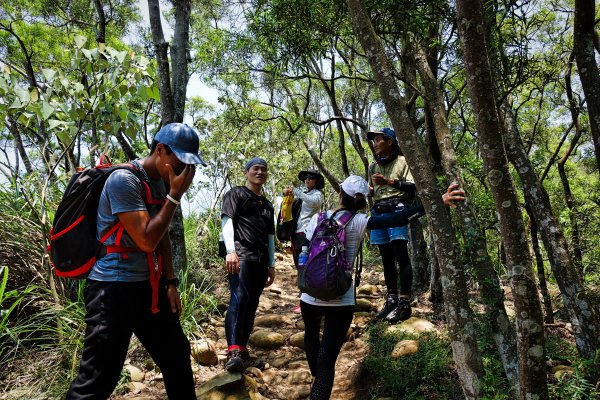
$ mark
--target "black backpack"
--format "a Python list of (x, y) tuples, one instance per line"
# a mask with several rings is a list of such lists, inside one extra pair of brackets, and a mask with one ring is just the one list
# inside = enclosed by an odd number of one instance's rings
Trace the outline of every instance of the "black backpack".
[(86, 169), (73, 175), (64, 193), (55, 215), (50, 233), (50, 243), (48, 247), (51, 262), (57, 276), (79, 279), (86, 277), (104, 247), (103, 242), (113, 233), (117, 230), (118, 226), (113, 227), (100, 241), (96, 237), (97, 225), (97, 210), (101, 193), (105, 183), (112, 172), (119, 169), (128, 169), (135, 174), (142, 183), (145, 191), (144, 197), (147, 204), (157, 204), (163, 200), (154, 200), (150, 188), (143, 173), (132, 164), (102, 164), (92, 168)]
[(277, 219), (276, 232), (277, 239), (280, 241), (290, 241), (293, 235), (295, 234), (302, 206), (302, 200), (297, 198), (293, 200), (292, 207), (292, 216), (294, 218), (290, 221), (282, 222), (281, 210), (279, 211)]

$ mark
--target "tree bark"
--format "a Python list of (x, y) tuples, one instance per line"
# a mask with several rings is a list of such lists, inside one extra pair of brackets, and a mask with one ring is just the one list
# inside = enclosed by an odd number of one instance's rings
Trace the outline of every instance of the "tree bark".
[[(480, 225), (475, 212), (468, 201), (457, 205), (457, 213), (459, 217), (466, 249), (480, 287), (484, 305), (486, 318), (492, 329), (495, 343), (507, 377), (511, 383), (511, 387), (518, 393), (519, 387), (518, 372), (518, 365), (515, 340), (516, 334), (514, 327), (510, 322), (504, 304), (504, 293), (488, 252), (485, 234)], [(436, 146), (439, 150), (442, 164), (448, 180), (452, 182), (460, 182), (462, 188), (464, 183), (457, 167), (457, 159), (452, 143), (443, 94), (441, 89), (430, 68), (427, 55), (420, 47), (415, 46), (414, 52), (417, 67), (427, 96), (426, 103), (431, 113), (431, 121), (436, 137)]]
[(191, 62), (191, 57), (189, 51), (189, 33), (191, 4), (191, 0), (173, 0), (175, 25), (173, 39), (170, 53), (172, 70), (171, 85), (173, 96), (173, 102), (174, 122), (183, 122), (188, 81), (189, 81), (188, 62)]
[(542, 256), (538, 238), (538, 228), (529, 206), (525, 207), (530, 217), (530, 232), (533, 250), (536, 262), (538, 281), (543, 300), (544, 315), (544, 324), (550, 324), (554, 323), (554, 318), (551, 298), (547, 286), (543, 257)]
[(498, 116), (494, 93), (494, 87), (485, 33), (483, 15), (483, 3), (479, 0), (458, 0), (456, 4), (459, 35), (467, 77), (467, 85), (476, 119), (476, 126), (487, 177), (493, 197), (496, 210), (500, 217), (500, 230), (506, 248), (507, 266), (510, 277), (516, 313), (517, 331), (517, 347), (519, 363), (520, 399), (536, 398), (542, 400), (549, 398), (547, 384), (542, 313), (534, 278), (524, 224), (517, 196), (510, 175), (501, 134), (502, 130)]
[(158, 84), (161, 102), (161, 122), (162, 126), (175, 121), (175, 114), (173, 94), (171, 90), (170, 75), (170, 70), (168, 56), (168, 48), (169, 46), (164, 37), (160, 15), (160, 9), (159, 0), (148, 0), (148, 5), (150, 24), (157, 63)]
[(600, 71), (596, 62), (596, 55), (594, 46), (595, 34), (595, 9), (596, 5), (594, 0), (575, 0), (574, 25), (574, 52), (581, 83), (586, 99), (590, 128), (592, 136), (596, 159), (596, 166), (600, 175)]
[(431, 273), (429, 267), (429, 261), (427, 255), (427, 243), (425, 240), (423, 230), (423, 226), (421, 222), (417, 220), (409, 224), (409, 246), (411, 259), (411, 263), (413, 271), (413, 290), (416, 292), (424, 292), (428, 289), (430, 280)]
[[(549, 260), (572, 324), (577, 346), (581, 355), (586, 358), (593, 358), (596, 351), (600, 349), (600, 320), (592, 302), (585, 291), (582, 274), (573, 261), (570, 256), (568, 245), (558, 221), (552, 211), (550, 200), (545, 188), (541, 185), (529, 160), (525, 153), (512, 111), (507, 104), (503, 104), (501, 113), (505, 123), (504, 131), (507, 154), (519, 174), (527, 204), (531, 207), (532, 213), (539, 228)], [(559, 173), (564, 172), (559, 161)]]
[(351, 21), (354, 31), (360, 42), (373, 72), (384, 104), (408, 164), (411, 168), (420, 197), (431, 221), (432, 233), (436, 239), (435, 247), (440, 265), (447, 322), (451, 339), (454, 359), (465, 398), (470, 399), (477, 399), (481, 397), (481, 380), (483, 376), (483, 367), (476, 339), (471, 310), (468, 303), (465, 275), (460, 258), (460, 251), (450, 219), (442, 202), (436, 179), (430, 168), (430, 159), (412, 123), (406, 105), (399, 91), (390, 62), (365, 10), (360, 0), (347, 0)]

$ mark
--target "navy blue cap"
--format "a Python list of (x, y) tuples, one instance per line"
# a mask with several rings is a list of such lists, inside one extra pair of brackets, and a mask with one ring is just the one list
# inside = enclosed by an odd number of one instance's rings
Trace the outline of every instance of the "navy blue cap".
[(245, 171), (249, 170), (252, 166), (257, 165), (262, 165), (266, 167), (267, 167), (267, 163), (266, 160), (263, 159), (258, 157), (256, 157), (251, 159), (246, 163), (245, 167)]
[(390, 128), (382, 128), (382, 129), (375, 131), (368, 131), (367, 134), (367, 138), (370, 140), (374, 140), (375, 136), (381, 134), (397, 143), (397, 140), (396, 135), (394, 130)]
[(200, 164), (206, 167), (206, 163), (199, 157), (199, 137), (195, 130), (191, 127), (182, 123), (170, 123), (159, 130), (159, 132), (155, 135), (154, 140), (168, 146), (182, 163), (187, 164)]

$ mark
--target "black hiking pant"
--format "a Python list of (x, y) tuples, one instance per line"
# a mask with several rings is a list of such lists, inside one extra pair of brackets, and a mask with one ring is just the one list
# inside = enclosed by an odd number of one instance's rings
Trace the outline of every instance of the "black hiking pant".
[[(314, 379), (311, 388), (310, 400), (325, 400), (329, 399), (332, 391), (335, 373), (335, 364), (353, 318), (354, 306), (321, 306), (313, 305), (300, 301), (301, 311), (305, 326), (304, 346), (309, 367)], [(322, 339), (320, 339), (320, 328), (324, 317), (324, 322)]]
[(267, 262), (240, 260), (240, 270), (238, 274), (228, 274), (230, 297), (228, 308), (226, 313), (225, 322), (226, 337), (228, 346), (236, 345), (239, 346), (246, 346), (253, 327), (260, 296), (266, 283), (268, 275), (268, 267)]
[(66, 400), (104, 400), (110, 396), (117, 384), (125, 361), (130, 340), (133, 333), (139, 339), (163, 374), (165, 387), (169, 399), (176, 400), (196, 399), (193, 375), (190, 360), (190, 345), (182, 330), (177, 314), (172, 313), (166, 294), (166, 288), (160, 284), (158, 305), (161, 310), (156, 314), (151, 314), (151, 289), (149, 281), (137, 282), (103, 282), (88, 280), (84, 293), (84, 299), (87, 312), (85, 319), (87, 325), (79, 371), (66, 396)]
[[(384, 272), (384, 277), (388, 293), (393, 295), (397, 294), (408, 296), (412, 295), (413, 272), (408, 250), (408, 241), (400, 239), (394, 240), (389, 243), (377, 245), (381, 256)], [(398, 292), (398, 278), (400, 278), (400, 291)], [(396, 266), (398, 264), (398, 270)]]

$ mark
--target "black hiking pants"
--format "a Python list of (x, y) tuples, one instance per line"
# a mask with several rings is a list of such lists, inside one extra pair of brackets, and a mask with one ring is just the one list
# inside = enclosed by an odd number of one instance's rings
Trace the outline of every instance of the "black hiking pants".
[[(304, 346), (309, 367), (314, 379), (311, 388), (310, 400), (325, 400), (329, 399), (332, 391), (335, 373), (335, 364), (353, 318), (354, 306), (321, 306), (313, 305), (300, 301), (301, 311), (305, 326)], [(320, 339), (320, 330), (323, 317), (324, 321), (322, 339)]]
[(240, 260), (240, 270), (238, 274), (228, 274), (230, 297), (228, 308), (226, 313), (225, 322), (226, 337), (228, 346), (236, 345), (239, 346), (246, 346), (253, 327), (260, 296), (266, 283), (268, 275), (268, 267), (267, 262)]
[(177, 314), (171, 312), (164, 285), (160, 285), (158, 306), (161, 310), (156, 314), (151, 314), (151, 289), (149, 281), (137, 282), (103, 282), (88, 280), (84, 293), (85, 306), (87, 311), (85, 321), (87, 325), (79, 371), (66, 396), (66, 400), (103, 400), (109, 397), (117, 385), (127, 354), (128, 347), (133, 333), (137, 336), (163, 374), (165, 387), (169, 399), (176, 400), (196, 399), (193, 376), (190, 360), (190, 345), (182, 330)]

